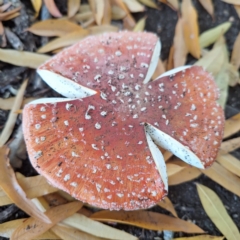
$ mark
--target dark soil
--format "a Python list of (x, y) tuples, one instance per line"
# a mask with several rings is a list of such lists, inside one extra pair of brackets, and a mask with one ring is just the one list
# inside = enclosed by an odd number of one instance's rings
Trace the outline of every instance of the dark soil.
[[(222, 187), (204, 175), (193, 181), (179, 185), (170, 187), (169, 192), (169, 197), (172, 201), (180, 218), (195, 223), (210, 235), (222, 235), (208, 217), (203, 209), (197, 193), (195, 183), (200, 183), (210, 188), (220, 197), (228, 212), (240, 230), (240, 198)], [(18, 89), (24, 78), (29, 77), (30, 81), (27, 91), (26, 96), (48, 97), (53, 96), (58, 96), (58, 94), (49, 89), (33, 71), (26, 68), (14, 66), (0, 62), (1, 71), (0, 74), (0, 97), (8, 97), (13, 96), (13, 89)], [(145, 30), (157, 33), (160, 37), (162, 42), (162, 50), (161, 55), (162, 59), (167, 59), (173, 40), (175, 26), (178, 18), (177, 13), (167, 6), (159, 3), (161, 10), (149, 9), (143, 14), (135, 14), (136, 20), (144, 15), (148, 16)], [(237, 15), (233, 6), (218, 0), (213, 1), (215, 10), (215, 19), (213, 20), (210, 15), (206, 12), (197, 0), (192, 0), (198, 12), (199, 18), (200, 32), (218, 25), (230, 19), (233, 23), (231, 28), (226, 34), (226, 41), (230, 54), (235, 40), (240, 30), (240, 20)], [(46, 43), (48, 39), (34, 36), (30, 33), (22, 31), (30, 25), (33, 15), (33, 10), (31, 6), (30, 0), (15, 0), (14, 3), (24, 4), (21, 16), (14, 20), (3, 24), (15, 33), (23, 44), (25, 50), (33, 51), (42, 44)], [(124, 230), (142, 239), (154, 239), (156, 240), (163, 239), (164, 235), (162, 232), (152, 231), (126, 225), (118, 224), (114, 227)], [(229, 89), (229, 96), (225, 112), (227, 118), (240, 112), (240, 86), (236, 86)], [(26, 214), (13, 205), (0, 207), (0, 223), (11, 220), (26, 217)], [(36, 173), (31, 166), (27, 158), (23, 162), (23, 166), (17, 170), (27, 176), (35, 175)], [(0, 132), (3, 127), (9, 112), (0, 110)], [(61, 12), (66, 14), (66, 1), (57, 0), (56, 2)], [(46, 19), (49, 15), (44, 7), (41, 15), (41, 19)], [(149, 210), (159, 212), (168, 213), (157, 206)], [(240, 159), (240, 151), (234, 151), (233, 154)], [(175, 233), (174, 237), (189, 235), (182, 233)], [(192, 63), (196, 60), (189, 56), (188, 63)], [(17, 122), (16, 130), (21, 123), (21, 116)], [(13, 48), (8, 42), (7, 48)], [(0, 237), (0, 240), (5, 239)]]

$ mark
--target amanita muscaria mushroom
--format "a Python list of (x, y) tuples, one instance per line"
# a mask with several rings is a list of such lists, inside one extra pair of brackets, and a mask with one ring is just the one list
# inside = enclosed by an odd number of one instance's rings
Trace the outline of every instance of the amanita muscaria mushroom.
[(44, 64), (38, 70), (39, 75), (54, 89), (67, 98), (50, 98), (37, 100), (25, 106), (23, 113), (23, 125), (25, 138), (30, 159), (33, 165), (39, 173), (46, 177), (51, 184), (69, 193), (75, 198), (104, 209), (125, 210), (132, 210), (151, 207), (165, 196), (167, 192), (167, 180), (166, 167), (162, 154), (157, 145), (170, 151), (184, 161), (199, 168), (205, 168), (211, 165), (216, 157), (223, 133), (224, 119), (223, 111), (216, 101), (219, 94), (212, 76), (200, 67), (186, 67), (168, 72), (151, 82), (151, 77), (156, 67), (160, 52), (160, 42), (155, 34), (147, 33), (119, 32), (89, 37), (59, 53)]

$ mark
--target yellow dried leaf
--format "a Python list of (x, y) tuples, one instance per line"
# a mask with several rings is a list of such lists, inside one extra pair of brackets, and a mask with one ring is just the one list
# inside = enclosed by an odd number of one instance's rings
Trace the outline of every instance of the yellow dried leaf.
[(188, 237), (175, 238), (172, 240), (222, 240), (225, 238), (221, 236), (202, 235), (198, 235), (200, 236)]
[(96, 35), (108, 32), (117, 32), (119, 30), (116, 26), (110, 25), (103, 25), (99, 26), (93, 26), (88, 28), (88, 31), (89, 29), (91, 35)]
[(168, 216), (166, 215), (148, 211), (128, 211), (130, 212), (122, 211), (107, 211), (103, 210), (105, 211), (100, 211), (95, 213), (91, 215), (91, 219), (106, 222), (114, 222), (126, 224), (156, 231), (163, 230), (180, 231), (190, 233), (204, 233), (204, 231), (193, 223), (187, 222), (177, 218)]
[(167, 172), (169, 178), (171, 176), (175, 174), (176, 174), (184, 169), (185, 168), (178, 165), (170, 163), (168, 163), (166, 164), (167, 168)]
[(93, 13), (90, 11), (82, 13), (80, 13), (76, 14), (73, 18), (76, 22), (80, 22), (80, 23), (84, 21), (86, 21), (93, 17)]
[(44, 0), (44, 3), (46, 6), (51, 15), (57, 18), (60, 17), (62, 17), (62, 15), (56, 5), (54, 1), (55, 0)]
[(236, 137), (238, 138), (231, 139), (227, 141), (222, 142), (221, 146), (220, 151), (221, 154), (225, 154), (233, 151), (239, 148), (240, 148), (240, 137)]
[(50, 37), (55, 36), (63, 36), (74, 31), (77, 31), (82, 29), (82, 27), (66, 19), (47, 19), (49, 20), (40, 21), (36, 23), (31, 26), (27, 30), (37, 35), (42, 36), (46, 36)]
[(199, 0), (199, 1), (201, 4), (209, 14), (210, 14), (213, 19), (214, 17), (214, 7), (212, 1), (213, 0)]
[[(0, 49), (0, 61), (6, 62), (17, 66), (20, 66), (32, 68), (38, 68), (39, 66), (50, 58), (51, 57), (47, 55), (34, 53), (30, 52), (13, 50), (5, 49)], [(21, 61), (18, 60), (21, 59)]]
[(126, 12), (119, 7), (115, 5), (113, 5), (111, 9), (112, 19), (115, 20), (119, 20), (123, 19), (126, 15)]
[(225, 121), (224, 135), (223, 138), (226, 138), (236, 133), (240, 130), (240, 113), (237, 114), (230, 118)]
[(8, 157), (9, 149), (8, 149), (4, 146), (0, 148), (0, 186), (7, 195), (11, 200), (13, 202), (21, 209), (27, 213), (29, 215), (34, 217), (34, 218), (44, 222), (49, 223), (50, 221), (48, 217), (36, 208), (34, 204), (32, 203), (30, 199), (27, 198), (25, 193), (17, 181), (13, 170), (10, 165)]
[(45, 45), (43, 47), (39, 48), (37, 52), (42, 53), (44, 53), (52, 51), (59, 48), (69, 46), (79, 41), (85, 37), (89, 35), (89, 30), (84, 29), (80, 29), (82, 30), (75, 31), (65, 35), (65, 36), (60, 37), (51, 41)]
[(25, 219), (20, 219), (7, 222), (0, 224), (0, 235), (1, 237), (10, 238), (10, 237), (15, 229), (21, 225), (26, 219), (24, 218)]
[(146, 23), (146, 17), (144, 17), (140, 19), (136, 24), (133, 30), (135, 32), (139, 32), (144, 31)]
[(139, 2), (147, 6), (147, 7), (151, 7), (152, 8), (158, 9), (158, 7), (156, 3), (152, 0), (138, 0)]
[(165, 197), (164, 199), (157, 203), (160, 207), (165, 209), (166, 210), (170, 212), (176, 217), (178, 217), (178, 216), (171, 201), (168, 197)]
[(192, 4), (191, 0), (183, 0), (181, 8), (183, 23), (183, 27), (184, 37), (189, 53), (193, 55), (195, 58), (199, 59), (201, 54), (201, 50), (199, 40), (199, 30), (197, 18), (198, 18), (197, 12)]
[(35, 17), (38, 17), (40, 10), (42, 6), (42, 0), (31, 0), (32, 5), (36, 13), (35, 12)]
[(214, 181), (216, 182), (225, 188), (237, 195), (240, 196), (240, 178), (236, 176), (230, 172), (226, 169), (216, 162), (211, 166), (211, 167), (205, 170), (201, 170), (202, 172)]
[(234, 157), (233, 155), (229, 154), (219, 154), (217, 158), (217, 162), (219, 163), (228, 170), (234, 174), (240, 177), (240, 160)]
[(161, 59), (159, 59), (158, 62), (157, 66), (154, 73), (152, 77), (153, 80), (156, 79), (165, 72), (166, 72), (165, 66), (164, 65)]
[(72, 228), (65, 226), (55, 225), (55, 226), (51, 228), (51, 232), (52, 231), (58, 236), (62, 238), (60, 239), (69, 240), (80, 240), (78, 239), (87, 240), (105, 240), (102, 238), (100, 238), (81, 231), (74, 228)]
[(227, 3), (232, 4), (240, 5), (240, 4), (239, 0), (222, 0), (222, 1)]
[(217, 41), (224, 33), (228, 31), (232, 24), (231, 22), (227, 22), (223, 23), (202, 33), (199, 38), (201, 48), (203, 48), (207, 47)]
[(22, 101), (24, 94), (25, 90), (27, 86), (28, 81), (26, 79), (22, 84), (18, 92), (11, 110), (7, 120), (5, 124), (4, 128), (1, 133), (0, 138), (0, 147), (2, 147), (8, 140), (11, 135), (17, 119), (18, 114), (14, 113), (21, 107), (22, 103)]
[(163, 155), (165, 161), (166, 163), (169, 159), (170, 161), (170, 159), (173, 155), (171, 152), (167, 151), (165, 151)]
[(169, 177), (168, 182), (169, 186), (173, 185), (177, 185), (185, 182), (190, 181), (200, 176), (201, 175), (201, 171), (196, 168), (192, 167), (187, 167), (189, 168), (185, 168), (176, 174), (173, 175)]
[(78, 11), (80, 6), (81, 0), (68, 0), (68, 18), (70, 18), (74, 16)]
[(80, 202), (74, 201), (76, 202), (73, 202), (58, 206), (50, 209), (45, 212), (45, 214), (51, 221), (51, 223), (45, 223), (41, 221), (35, 219), (31, 217), (29, 218), (14, 231), (11, 237), (11, 240), (21, 240), (32, 239), (37, 237), (45, 232), (52, 227), (57, 223), (69, 217), (79, 210), (82, 206), (83, 204)]
[(128, 8), (130, 12), (143, 12), (145, 9), (143, 5), (141, 4), (136, 0), (123, 0), (123, 1), (126, 5)]
[(237, 69), (239, 69), (240, 67), (240, 53), (239, 55), (240, 51), (240, 33), (239, 33), (236, 39), (234, 44), (231, 58), (231, 62), (233, 66)]
[(208, 188), (200, 184), (197, 184), (197, 190), (202, 204), (205, 211), (209, 217), (223, 235), (229, 240), (239, 240), (240, 238), (240, 234), (237, 227), (231, 218), (228, 214), (223, 204), (220, 199), (215, 192)]
[[(11, 97), (6, 99), (0, 98), (0, 109), (7, 110), (11, 110), (14, 104), (14, 102), (16, 98), (17, 97)], [(23, 106), (28, 103), (32, 101), (38, 99), (36, 98), (26, 98), (24, 99), (23, 100), (23, 104), (22, 104)]]
[(101, 223), (88, 218), (81, 214), (74, 214), (74, 215), (62, 221), (62, 223), (77, 229), (79, 230), (95, 236), (110, 239), (116, 239), (116, 235), (118, 240), (127, 240), (137, 240), (137, 237), (133, 236), (132, 235), (120, 230), (111, 227)]
[(104, 12), (102, 20), (102, 25), (110, 25), (111, 23), (112, 18), (111, 9), (110, 0), (104, 0)]
[(173, 58), (174, 54), (174, 46), (171, 46), (167, 62), (167, 68), (166, 66), (167, 70), (170, 70), (174, 68)]
[(167, 0), (167, 1), (172, 8), (176, 11), (180, 10), (179, 9), (179, 4), (178, 0)]
[(175, 28), (174, 43), (173, 42), (174, 49), (173, 58), (174, 68), (185, 65), (186, 60), (188, 51), (186, 46), (184, 37), (183, 32), (183, 22), (182, 18), (179, 17), (178, 21)]

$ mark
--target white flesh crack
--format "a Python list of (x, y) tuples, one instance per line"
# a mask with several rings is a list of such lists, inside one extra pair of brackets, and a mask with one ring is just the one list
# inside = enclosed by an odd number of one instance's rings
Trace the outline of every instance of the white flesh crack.
[(39, 69), (37, 72), (48, 85), (57, 92), (64, 96), (68, 98), (82, 98), (90, 96), (96, 94), (96, 91), (80, 85), (77, 83), (71, 80), (53, 72), (46, 70)]
[(191, 165), (204, 170), (204, 166), (199, 158), (186, 146), (185, 146), (170, 136), (152, 125), (148, 123), (147, 122), (147, 126), (145, 128), (146, 132), (149, 134), (156, 144), (167, 150), (175, 155), (185, 162)]
[(152, 57), (149, 65), (148, 71), (145, 78), (143, 82), (144, 84), (148, 83), (151, 79), (151, 78), (154, 73), (158, 63), (160, 53), (161, 49), (161, 42), (159, 41), (157, 41)]
[(153, 141), (148, 133), (145, 127), (145, 132), (148, 144), (150, 150), (154, 161), (161, 177), (164, 185), (164, 188), (167, 192), (168, 190), (168, 179), (166, 166), (164, 158), (161, 152), (154, 142)]

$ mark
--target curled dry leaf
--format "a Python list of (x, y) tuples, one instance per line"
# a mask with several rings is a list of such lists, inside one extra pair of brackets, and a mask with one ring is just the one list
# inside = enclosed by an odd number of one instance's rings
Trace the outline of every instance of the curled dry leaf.
[(9, 17), (18, 12), (21, 8), (22, 7), (18, 7), (14, 9), (7, 12), (0, 13), (0, 21), (7, 21), (5, 20), (10, 18)]
[(31, 217), (29, 218), (14, 231), (11, 237), (11, 240), (19, 240), (32, 239), (37, 237), (42, 234), (48, 230), (56, 224), (69, 217), (79, 210), (82, 206), (83, 204), (80, 202), (75, 202), (77, 201), (73, 202), (62, 205), (52, 208), (51, 208), (44, 213), (51, 221), (51, 223), (46, 223), (42, 221), (40, 221)]
[(229, 154), (219, 154), (219, 156), (217, 158), (217, 162), (218, 162), (224, 167), (231, 172), (240, 177), (240, 160), (234, 157), (233, 155)]
[(199, 1), (201, 4), (209, 14), (210, 14), (213, 19), (214, 17), (214, 7), (212, 1), (213, 0), (199, 0)]
[(60, 17), (62, 17), (62, 15), (56, 5), (54, 1), (55, 0), (44, 0), (44, 3), (46, 6), (51, 15), (57, 18)]
[(140, 19), (136, 24), (133, 30), (133, 31), (138, 32), (144, 31), (145, 26), (146, 22), (146, 17), (144, 17)]
[(240, 196), (240, 187), (239, 189), (240, 183), (240, 178), (235, 175), (226, 169), (216, 162), (212, 165), (212, 167), (205, 170), (202, 170), (202, 172), (214, 181), (216, 182), (228, 190), (232, 192), (238, 196)]
[(49, 20), (40, 21), (34, 24), (27, 29), (28, 31), (40, 36), (46, 36), (50, 37), (57, 36), (63, 36), (74, 31), (82, 30), (82, 27), (66, 19), (47, 19)]
[(145, 9), (143, 5), (141, 4), (136, 0), (123, 0), (123, 1), (126, 5), (128, 8), (130, 12), (143, 12)]
[(225, 154), (233, 151), (239, 148), (240, 148), (240, 137), (236, 137), (238, 138), (235, 138), (222, 142), (221, 146), (220, 151), (221, 154)]
[(79, 214), (78, 213), (62, 221), (62, 223), (68, 226), (70, 226), (79, 230), (95, 236), (107, 239), (116, 240), (127, 240), (125, 239), (132, 240), (137, 240), (138, 238), (132, 235), (120, 230), (111, 227), (101, 223), (93, 220), (90, 218), (83, 216), (85, 215)]
[(231, 58), (231, 62), (233, 66), (237, 69), (239, 69), (240, 67), (240, 53), (239, 55), (240, 49), (240, 33), (239, 33), (236, 39), (234, 44)]
[(105, 222), (114, 222), (126, 224), (156, 231), (163, 230), (179, 231), (189, 233), (204, 233), (204, 231), (200, 228), (194, 224), (177, 218), (153, 212), (147, 211), (136, 211), (132, 212), (120, 211), (102, 211), (92, 214), (91, 217), (92, 219)]
[(152, 0), (138, 0), (138, 1), (148, 7), (158, 9), (158, 7), (156, 3)]
[(240, 113), (237, 114), (230, 118), (225, 121), (224, 136), (223, 138), (226, 138), (236, 133), (240, 130)]
[(185, 168), (178, 165), (170, 163), (168, 163), (166, 164), (167, 168), (167, 172), (169, 178), (171, 176), (175, 174), (176, 174), (184, 169)]
[(38, 17), (40, 10), (42, 6), (42, 0), (31, 0), (32, 5), (35, 11), (35, 17)]
[(224, 23), (223, 23), (202, 33), (199, 38), (199, 40), (201, 48), (203, 48), (207, 47), (215, 42), (223, 35), (228, 31), (232, 24), (231, 22), (226, 22)]
[(7, 155), (8, 155), (9, 150), (5, 147), (4, 146), (0, 148), (0, 186), (2, 189), (7, 195), (18, 207), (24, 211), (29, 215), (40, 221), (47, 223), (51, 222), (48, 217), (38, 210), (35, 206), (31, 201), (31, 200), (27, 198), (25, 193), (21, 187), (18, 183), (13, 170), (10, 165), (9, 160)]
[(78, 11), (80, 6), (81, 0), (68, 0), (68, 18), (70, 18), (74, 16)]
[(203, 235), (202, 235), (198, 235), (200, 236), (187, 237), (175, 238), (172, 240), (224, 240), (224, 237), (220, 236)]
[(191, 0), (183, 0), (181, 8), (183, 23), (183, 27), (184, 37), (189, 53), (193, 55), (195, 58), (199, 59), (201, 54), (201, 50), (199, 40), (199, 30), (197, 18), (198, 18), (197, 12), (192, 4)]
[(178, 11), (179, 9), (179, 1), (177, 0), (167, 0), (168, 3), (173, 10)]
[(174, 215), (172, 216), (178, 217), (178, 216), (171, 201), (168, 197), (165, 197), (164, 199), (157, 203), (161, 208), (163, 208), (168, 211), (172, 213)]
[[(0, 49), (0, 60), (17, 66), (29, 67), (30, 68), (35, 68), (39, 67), (42, 63), (46, 62), (50, 57), (50, 56), (42, 54), (32, 53), (33, 52), (20, 51), (4, 49)], [(21, 59), (21, 61), (18, 60)]]
[(229, 240), (236, 240), (240, 239), (240, 234), (236, 225), (227, 212), (223, 204), (220, 199), (215, 192), (208, 188), (200, 184), (197, 184), (197, 191), (204, 209), (207, 214), (212, 221), (216, 226), (221, 233)]
[(188, 51), (184, 38), (183, 31), (183, 20), (180, 16), (176, 25), (174, 38), (173, 49), (174, 47), (173, 60), (174, 67), (177, 67), (185, 65), (187, 55)]
[(0, 147), (2, 147), (8, 140), (11, 135), (17, 119), (18, 114), (14, 113), (21, 107), (22, 103), (22, 101), (24, 94), (25, 90), (27, 86), (28, 81), (26, 80), (25, 80), (18, 91), (17, 95), (15, 99), (14, 103), (7, 120), (5, 124), (4, 128), (1, 133), (0, 138)]
[(85, 21), (89, 21), (88, 20), (93, 18), (93, 14), (92, 11), (87, 11), (89, 12), (80, 13), (76, 14), (73, 18), (75, 21), (81, 23)]

